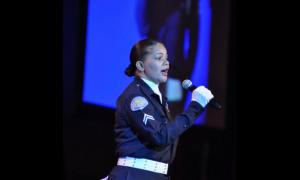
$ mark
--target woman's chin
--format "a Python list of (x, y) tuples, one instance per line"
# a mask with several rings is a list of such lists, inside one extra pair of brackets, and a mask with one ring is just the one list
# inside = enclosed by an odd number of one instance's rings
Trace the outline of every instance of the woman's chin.
[(169, 77), (165, 76), (161, 78), (160, 83), (166, 83), (168, 78)]

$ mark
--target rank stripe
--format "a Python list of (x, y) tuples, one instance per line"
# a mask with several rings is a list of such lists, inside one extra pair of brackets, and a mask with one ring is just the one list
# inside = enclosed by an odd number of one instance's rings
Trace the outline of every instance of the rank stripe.
[(146, 125), (146, 124), (148, 120), (148, 119), (155, 120), (154, 117), (145, 113), (144, 114), (143, 121), (145, 125)]

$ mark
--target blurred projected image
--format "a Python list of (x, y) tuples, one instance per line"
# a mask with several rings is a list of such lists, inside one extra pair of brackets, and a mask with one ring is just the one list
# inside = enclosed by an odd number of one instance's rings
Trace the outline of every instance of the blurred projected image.
[[(210, 38), (210, 23), (211, 19), (210, 0), (113, 0), (107, 1), (89, 0), (87, 22), (84, 84), (83, 91), (83, 102), (111, 108), (115, 108), (115, 103), (118, 97), (123, 90), (132, 80), (123, 73), (128, 64), (129, 54), (132, 44), (144, 38), (152, 38), (161, 41), (166, 47), (168, 51), (168, 59), (170, 63), (169, 78), (167, 82), (160, 87), (161, 91), (168, 97), (169, 105), (173, 117), (182, 112), (190, 98), (191, 94), (182, 89), (181, 82), (185, 79), (190, 79), (194, 84), (207, 86), (208, 76)], [(205, 112), (195, 123), (201, 124), (205, 116)]]

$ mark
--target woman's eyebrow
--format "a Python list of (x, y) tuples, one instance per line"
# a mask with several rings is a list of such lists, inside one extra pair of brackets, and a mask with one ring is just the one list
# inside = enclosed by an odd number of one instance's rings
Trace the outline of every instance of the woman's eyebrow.
[[(156, 52), (153, 54), (158, 55), (164, 55), (164, 53), (160, 52)], [(165, 55), (168, 56), (168, 54)]]

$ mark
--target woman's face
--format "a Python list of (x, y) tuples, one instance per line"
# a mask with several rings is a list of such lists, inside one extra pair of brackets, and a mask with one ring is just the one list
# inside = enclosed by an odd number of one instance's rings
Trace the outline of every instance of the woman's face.
[(149, 53), (145, 56), (143, 61), (144, 67), (144, 72), (145, 78), (146, 78), (157, 84), (159, 83), (163, 83), (167, 81), (168, 75), (169, 66), (169, 62), (167, 59), (168, 57), (166, 48), (161, 44), (157, 44), (149, 47), (148, 48)]

